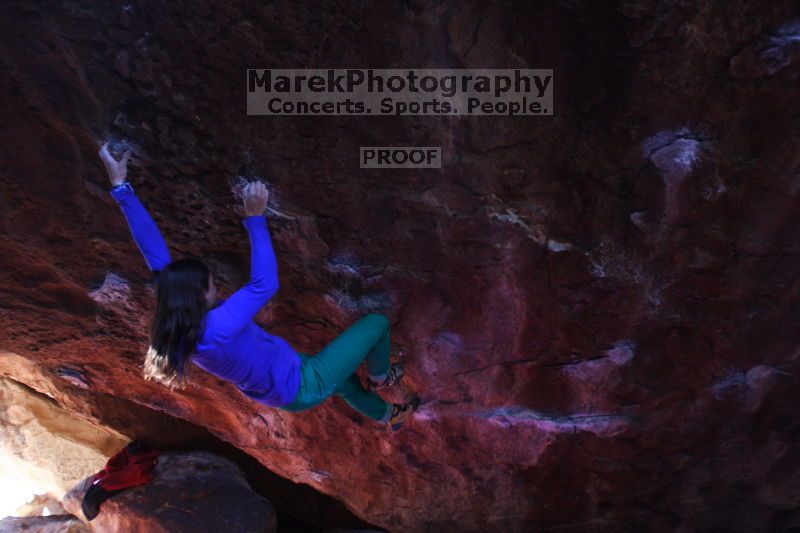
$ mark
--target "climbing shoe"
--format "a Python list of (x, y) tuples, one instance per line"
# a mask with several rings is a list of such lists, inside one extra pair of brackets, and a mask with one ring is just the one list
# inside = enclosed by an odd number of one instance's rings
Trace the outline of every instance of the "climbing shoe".
[(404, 374), (404, 363), (396, 363), (390, 366), (386, 379), (381, 383), (376, 383), (370, 378), (368, 378), (368, 388), (372, 391), (381, 390), (398, 383)]
[(409, 418), (411, 414), (415, 412), (420, 404), (420, 400), (418, 396), (406, 403), (400, 404), (393, 404), (393, 409), (391, 417), (387, 423), (393, 431), (397, 429)]

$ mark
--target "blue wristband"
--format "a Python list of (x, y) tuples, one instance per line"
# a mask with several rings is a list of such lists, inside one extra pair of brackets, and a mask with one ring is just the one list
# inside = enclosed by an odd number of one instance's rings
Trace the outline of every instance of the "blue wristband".
[(120, 184), (115, 186), (113, 186), (110, 190), (111, 192), (118, 191), (124, 189), (126, 189), (133, 193), (133, 189), (129, 182), (124, 182)]

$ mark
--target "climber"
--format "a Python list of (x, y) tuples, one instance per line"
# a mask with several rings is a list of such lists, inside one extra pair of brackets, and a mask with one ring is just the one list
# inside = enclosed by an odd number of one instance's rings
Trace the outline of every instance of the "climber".
[[(226, 299), (218, 299), (214, 277), (206, 264), (195, 257), (172, 261), (166, 245), (155, 223), (137, 197), (130, 183), (126, 181), (130, 149), (117, 162), (104, 143), (99, 152), (112, 184), (110, 193), (121, 207), (134, 239), (156, 280), (156, 307), (150, 330), (150, 346), (144, 362), (145, 377), (174, 389), (185, 387), (185, 365), (188, 360), (211, 374), (234, 383), (243, 394), (261, 403), (289, 411), (310, 409), (332, 395), (339, 395), (354, 409), (368, 417), (396, 428), (408, 419), (419, 405), (419, 398), (400, 404), (386, 402), (374, 392), (398, 383), (405, 373), (402, 364), (390, 364), (390, 322), (383, 314), (369, 313), (361, 317), (314, 356), (296, 351), (283, 339), (266, 332), (252, 320), (278, 289), (277, 265), (264, 212), (270, 195), (261, 181), (249, 182), (243, 190), (244, 217), (243, 224), (248, 232), (251, 246), (251, 269), (249, 282)], [(367, 390), (363, 386), (355, 371), (364, 359), (369, 373)]]

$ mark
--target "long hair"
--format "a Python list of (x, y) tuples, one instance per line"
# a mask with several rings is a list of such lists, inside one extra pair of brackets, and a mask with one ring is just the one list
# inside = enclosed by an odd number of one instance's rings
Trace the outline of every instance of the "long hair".
[(156, 381), (172, 389), (184, 388), (186, 379), (185, 372), (186, 362), (195, 351), (197, 342), (201, 337), (207, 310), (205, 294), (208, 289), (210, 272), (207, 266), (199, 259), (187, 258), (171, 262), (160, 272), (156, 293), (157, 304), (150, 331), (150, 344), (144, 366), (144, 379)]

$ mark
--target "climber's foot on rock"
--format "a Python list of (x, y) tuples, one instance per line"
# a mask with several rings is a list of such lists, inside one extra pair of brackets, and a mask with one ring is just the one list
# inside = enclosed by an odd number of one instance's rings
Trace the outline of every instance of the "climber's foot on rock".
[(373, 381), (371, 377), (368, 380), (368, 388), (372, 391), (381, 390), (389, 387), (399, 382), (402, 378), (404, 374), (404, 363), (396, 363), (391, 365), (387, 376), (383, 382), (379, 383)]
[(404, 424), (408, 419), (417, 409), (421, 403), (419, 397), (415, 397), (407, 403), (399, 404), (393, 404), (392, 416), (387, 423), (391, 428), (392, 430), (396, 430)]

